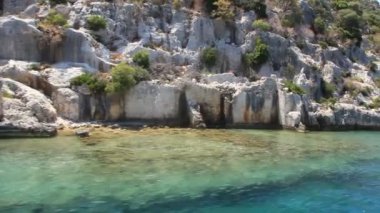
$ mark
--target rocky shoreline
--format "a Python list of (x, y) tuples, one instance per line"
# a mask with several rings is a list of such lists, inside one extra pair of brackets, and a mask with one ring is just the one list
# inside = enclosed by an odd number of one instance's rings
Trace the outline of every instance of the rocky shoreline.
[[(261, 19), (255, 10), (241, 8), (240, 4), (235, 5), (233, 17), (228, 21), (210, 14), (201, 0), (196, 4), (191, 0), (182, 0), (175, 6), (173, 1), (166, 1), (162, 4), (152, 1), (139, 4), (131, 1), (121, 2), (107, 2), (76, 0), (55, 4), (16, 0), (14, 5), (9, 1), (4, 1), (0, 18), (0, 91), (0, 137), (54, 136), (63, 127), (73, 128), (84, 125), (130, 126), (134, 127), (155, 126), (202, 128), (234, 128), (289, 129), (300, 131), (357, 130), (380, 130), (380, 59), (376, 47), (366, 34), (361, 35), (360, 42), (351, 41), (337, 42), (333, 45), (321, 42), (321, 35), (313, 31), (315, 14), (310, 1), (301, 1), (299, 7), (302, 22), (293, 27), (281, 26), (281, 13), (285, 13), (277, 5), (267, 4), (268, 8), (262, 11), (266, 17)], [(143, 68), (135, 62), (134, 56), (142, 52), (146, 55), (146, 68), (151, 80), (135, 82), (131, 88), (113, 93), (92, 91), (87, 84), (71, 85), (72, 79), (85, 74), (93, 75), (103, 75), (112, 80), (110, 73), (115, 66), (123, 63)], [(101, 30), (90, 27), (89, 17), (97, 18), (105, 23)], [(256, 57), (256, 49), (265, 59), (256, 64), (247, 62), (247, 57)], [(204, 50), (208, 50), (213, 59), (212, 63), (205, 63)], [(254, 26), (262, 21), (271, 29), (264, 30)]]
[[(380, 130), (380, 111), (370, 110), (347, 103), (339, 103), (329, 106), (311, 101), (307, 96), (288, 92), (281, 80), (273, 76), (254, 82), (228, 74), (208, 75), (199, 82), (181, 80), (168, 84), (155, 81), (142, 82), (124, 94), (114, 94), (102, 97), (94, 96), (81, 92), (84, 88), (72, 90), (68, 88), (53, 90), (52, 101), (41, 95), (37, 106), (33, 107), (33, 103), (39, 96), (35, 94), (35, 90), (10, 79), (1, 78), (2, 90), (9, 94), (13, 97), (2, 97), (3, 113), (5, 121), (1, 122), (0, 134), (4, 136), (54, 136), (58, 129), (66, 127), (70, 128), (107, 126), (116, 128), (121, 127), (167, 126), (173, 127), (210, 128), (244, 128), (309, 130)], [(57, 117), (62, 117), (70, 121), (64, 120)]]

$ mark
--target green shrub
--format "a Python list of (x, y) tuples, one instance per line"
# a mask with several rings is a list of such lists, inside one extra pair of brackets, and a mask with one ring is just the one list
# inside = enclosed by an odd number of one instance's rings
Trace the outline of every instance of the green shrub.
[(376, 72), (378, 68), (377, 64), (373, 62), (372, 62), (368, 65), (368, 69), (372, 72)]
[(136, 85), (139, 82), (143, 80), (147, 80), (149, 75), (147, 71), (145, 69), (131, 66), (125, 63), (120, 63), (111, 70), (111, 72), (112, 80), (107, 84), (106, 89), (105, 87), (106, 92), (112, 93), (125, 91)]
[(206, 67), (210, 68), (214, 66), (216, 66), (215, 65), (217, 61), (217, 50), (218, 49), (209, 47), (202, 50), (200, 57), (201, 61)]
[(317, 33), (322, 34), (324, 33), (326, 28), (326, 24), (324, 20), (319, 16), (316, 19), (315, 17), (314, 24), (314, 29)]
[(301, 87), (289, 80), (285, 81), (284, 85), (287, 89), (288, 87), (288, 91), (293, 93), (301, 95), (305, 94), (305, 92)]
[(111, 70), (111, 80), (106, 80), (102, 75), (98, 75), (87, 73), (81, 75), (74, 78), (70, 81), (70, 86), (77, 86), (86, 85), (92, 93), (96, 94), (100, 94), (106, 92), (112, 93), (125, 91), (137, 84), (138, 82), (149, 79), (149, 73), (144, 68), (140, 67), (134, 67), (129, 65), (125, 63), (120, 63)]
[(374, 81), (377, 87), (380, 88), (380, 78), (379, 78)]
[(243, 55), (243, 59), (244, 63), (252, 68), (254, 68), (266, 62), (269, 56), (268, 46), (259, 38), (257, 38), (255, 42), (255, 47), (253, 51), (248, 52)]
[(107, 25), (107, 23), (104, 17), (99, 15), (89, 15), (91, 16), (87, 17), (86, 21), (89, 29), (93, 31), (97, 31), (103, 29), (105, 29)]
[(293, 65), (289, 63), (284, 70), (284, 77), (287, 79), (293, 79), (295, 75), (296, 71), (294, 66)]
[(205, 0), (204, 2), (207, 13), (210, 14), (215, 10), (217, 9), (217, 6), (215, 4), (216, 0)]
[(297, 38), (295, 42), (296, 46), (300, 49), (302, 50), (303, 49), (307, 46), (305, 39), (299, 38)]
[(265, 0), (242, 0), (244, 1), (240, 1), (240, 5), (246, 10), (254, 10), (254, 11), (258, 18), (267, 18), (266, 9), (266, 7)]
[(180, 0), (173, 0), (173, 6), (175, 10), (177, 10), (181, 9), (182, 5)]
[(89, 89), (92, 92), (96, 94), (103, 93), (105, 90), (107, 83), (107, 81), (103, 79), (98, 75), (96, 75), (88, 73), (85, 73), (81, 75), (74, 78), (70, 81), (71, 86), (77, 86), (86, 85)]
[(348, 8), (348, 1), (346, 0), (333, 0), (332, 3), (332, 7), (337, 10), (346, 9)]
[(380, 98), (379, 97), (375, 97), (377, 98), (373, 99), (371, 104), (369, 104), (369, 108), (373, 109), (377, 109), (380, 108)]
[(332, 97), (328, 98), (322, 98), (320, 101), (320, 103), (329, 107), (331, 107), (335, 105), (337, 101), (337, 99)]
[(150, 65), (149, 57), (149, 53), (147, 51), (141, 50), (143, 51), (140, 51), (135, 54), (134, 54), (133, 58), (133, 62), (137, 64), (137, 65), (142, 67), (146, 69), (149, 69)]
[(282, 18), (281, 22), (284, 27), (292, 27), (292, 28), (296, 26), (301, 23), (302, 19), (302, 15), (300, 11), (299, 10), (295, 10), (290, 13), (291, 14), (287, 14)]
[(327, 43), (324, 41), (320, 41), (318, 42), (322, 49), (327, 49), (328, 47), (328, 43)]
[(43, 21), (44, 24), (56, 26), (66, 26), (67, 24), (67, 19), (61, 14), (54, 10), (51, 10), (47, 16)]
[(215, 17), (219, 17), (223, 19), (228, 21), (233, 20), (233, 19), (235, 15), (233, 7), (233, 3), (232, 0), (217, 0), (213, 3), (216, 7), (216, 9), (212, 11), (212, 15)]
[(333, 97), (333, 95), (336, 90), (336, 85), (332, 83), (329, 83), (323, 80), (322, 79), (321, 85), (322, 93), (325, 98), (329, 98)]
[(359, 39), (361, 38), (361, 19), (359, 15), (354, 11), (350, 9), (339, 10), (337, 24), (341, 29), (341, 34), (343, 38), (347, 38), (352, 39), (356, 38)]
[(49, 0), (50, 4), (54, 6), (54, 5), (61, 4), (67, 4), (68, 1), (66, 0)]
[(5, 90), (3, 91), (2, 92), (2, 97), (5, 98), (14, 99), (14, 97), (15, 99), (14, 94), (11, 93)]
[(254, 29), (258, 29), (264, 31), (269, 31), (271, 30), (271, 26), (267, 21), (260, 19), (259, 20), (255, 20), (252, 25)]

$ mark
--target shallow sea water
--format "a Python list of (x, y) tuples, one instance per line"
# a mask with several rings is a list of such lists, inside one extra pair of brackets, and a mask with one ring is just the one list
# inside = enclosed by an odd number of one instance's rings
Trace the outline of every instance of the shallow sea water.
[(0, 212), (172, 212), (347, 212), (380, 212), (380, 132), (325, 132), (299, 133), (287, 131), (247, 130), (202, 130), (180, 129), (146, 129), (142, 131), (131, 131), (97, 130), (93, 139), (81, 140), (75, 137), (64, 136), (48, 139), (14, 139), (0, 140)]

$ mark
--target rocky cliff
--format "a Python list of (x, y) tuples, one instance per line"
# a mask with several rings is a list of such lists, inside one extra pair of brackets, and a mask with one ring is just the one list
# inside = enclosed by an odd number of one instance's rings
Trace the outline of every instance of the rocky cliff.
[[(379, 39), (380, 19), (377, 15), (379, 3), (367, 0), (359, 7), (354, 7), (352, 1), (347, 1), (347, 7), (328, 0), (312, 1), (239, 1), (225, 0), (121, 1), (95, 1), (81, 0), (38, 2), (27, 0), (0, 1), (2, 13), (0, 20), (0, 72), (2, 87), (2, 95), (0, 113), (2, 132), (18, 130), (39, 135), (54, 135), (58, 116), (75, 122), (88, 121), (99, 121), (201, 127), (268, 128), (312, 129), (317, 130), (366, 129), (380, 129), (380, 72)], [(141, 82), (131, 88), (116, 92), (94, 92), (89, 85), (72, 85), (72, 80), (86, 73), (111, 79), (110, 70), (121, 62), (138, 65), (149, 71), (151, 80)], [(142, 51), (148, 55), (148, 62), (142, 64), (134, 57)], [(359, 23), (357, 29), (350, 26), (355, 26), (357, 17)]]

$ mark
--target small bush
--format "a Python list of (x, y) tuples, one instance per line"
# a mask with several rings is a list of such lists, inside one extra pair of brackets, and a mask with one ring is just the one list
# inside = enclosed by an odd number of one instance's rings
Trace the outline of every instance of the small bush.
[(335, 105), (337, 101), (337, 99), (332, 97), (328, 98), (322, 98), (320, 101), (320, 103), (329, 107), (331, 107)]
[(296, 71), (294, 66), (293, 65), (289, 63), (289, 65), (288, 63), (284, 71), (284, 77), (287, 79), (293, 79), (295, 75)]
[(305, 92), (301, 87), (289, 80), (287, 80), (284, 85), (287, 89), (288, 87), (289, 92), (293, 92), (293, 93), (301, 95), (305, 94)]
[(302, 19), (302, 16), (300, 12), (299, 11), (295, 11), (290, 14), (286, 14), (282, 19), (281, 22), (284, 27), (290, 27), (292, 28), (296, 26), (301, 23)]
[(107, 23), (104, 17), (99, 15), (92, 15), (88, 17), (86, 21), (87, 21), (88, 28), (93, 31), (98, 31), (107, 27)]
[(177, 10), (181, 9), (182, 5), (180, 0), (173, 0), (173, 6), (175, 10)]
[(139, 81), (146, 80), (150, 77), (148, 73), (145, 69), (141, 68), (137, 68), (129, 65), (125, 63), (120, 63), (111, 70), (111, 72), (112, 80), (107, 84), (106, 89), (105, 87), (106, 92), (112, 93), (125, 91), (136, 85)]
[(7, 91), (2, 91), (2, 96), (3, 98), (7, 98), (11, 99), (16, 98), (13, 96), (15, 95)]
[(373, 62), (372, 62), (368, 65), (368, 69), (372, 72), (376, 72), (378, 68), (377, 64)]
[(255, 42), (255, 47), (253, 51), (247, 52), (247, 53), (243, 55), (243, 61), (244, 61), (246, 65), (250, 66), (251, 68), (255, 68), (255, 67), (260, 65), (266, 62), (269, 56), (268, 46), (259, 38), (257, 38)]
[(57, 5), (58, 4), (67, 4), (68, 1), (66, 0), (49, 0), (50, 4), (53, 6)]
[(134, 54), (133, 58), (133, 62), (137, 64), (137, 65), (142, 67), (146, 69), (149, 69), (150, 65), (149, 57), (149, 53), (146, 51), (140, 51), (135, 54)]
[(348, 7), (348, 1), (346, 0), (333, 0), (332, 3), (332, 7), (336, 10), (347, 9)]
[(254, 10), (254, 11), (258, 18), (267, 18), (266, 9), (267, 7), (265, 3), (265, 0), (244, 0), (239, 2), (242, 2), (240, 3), (243, 8), (248, 11), (249, 10)]
[(327, 49), (328, 47), (328, 43), (327, 43), (324, 41), (320, 41), (318, 42), (322, 49)]
[(67, 19), (61, 14), (54, 10), (51, 10), (47, 16), (43, 21), (43, 23), (47, 25), (58, 26), (66, 26), (67, 24)]
[(216, 11), (217, 7), (215, 4), (216, 0), (206, 0), (204, 1), (206, 10), (208, 14), (211, 14), (215, 9)]
[(337, 24), (341, 29), (341, 32), (340, 32), (343, 38), (354, 39), (361, 39), (361, 19), (359, 15), (354, 11), (350, 9), (339, 10)]
[(303, 49), (307, 46), (306, 41), (303, 39), (298, 38), (295, 42), (295, 43), (298, 48), (302, 50)]
[(209, 48), (205, 48), (201, 53), (201, 61), (206, 67), (210, 68), (216, 65), (217, 59), (217, 52), (216, 48), (207, 47)]
[(215, 17), (219, 17), (227, 21), (233, 20), (233, 19), (235, 15), (233, 7), (233, 3), (232, 0), (217, 0), (213, 3), (216, 7), (216, 9), (212, 11), (212, 15)]
[(107, 84), (107, 81), (101, 78), (100, 76), (88, 73), (85, 73), (81, 75), (74, 78), (70, 81), (71, 86), (77, 86), (86, 85), (92, 93), (98, 94), (104, 92)]
[(374, 99), (373, 99), (371, 104), (369, 104), (369, 108), (373, 109), (377, 109), (380, 108), (380, 98), (378, 97)]
[(134, 67), (129, 65), (125, 63), (120, 63), (111, 70), (111, 80), (107, 80), (101, 75), (96, 75), (88, 73), (83, 74), (75, 78), (70, 81), (71, 86), (77, 86), (86, 85), (92, 93), (96, 94), (100, 94), (106, 92), (110, 93), (121, 92), (127, 90), (137, 84), (138, 82), (149, 79), (149, 73), (144, 68), (140, 67)]
[(377, 87), (380, 88), (380, 78), (379, 78), (374, 81)]
[(326, 24), (324, 20), (319, 16), (316, 19), (315, 17), (314, 24), (314, 29), (317, 33), (322, 34), (324, 33), (326, 28)]
[(255, 20), (252, 25), (254, 29), (258, 29), (264, 31), (269, 31), (271, 30), (271, 26), (267, 21), (260, 19), (259, 20)]
[(348, 92), (351, 96), (358, 96), (356, 95), (361, 94), (364, 96), (368, 96), (372, 93), (372, 89), (369, 87), (364, 87), (359, 84), (354, 82), (354, 80), (350, 79), (346, 79), (343, 86), (343, 90)]
[(325, 98), (329, 98), (333, 97), (333, 95), (336, 90), (336, 85), (332, 83), (329, 83), (323, 80), (322, 79), (321, 85), (322, 89), (322, 93)]

